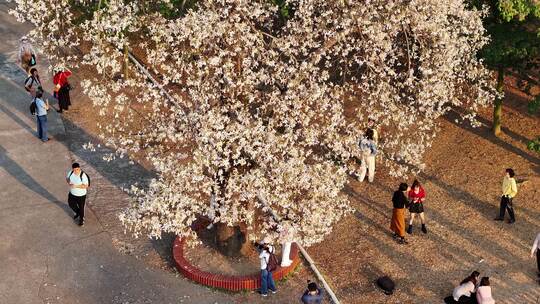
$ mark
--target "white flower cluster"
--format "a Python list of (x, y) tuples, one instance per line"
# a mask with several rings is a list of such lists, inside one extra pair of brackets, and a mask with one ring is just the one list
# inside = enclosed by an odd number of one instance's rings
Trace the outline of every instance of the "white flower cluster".
[[(200, 0), (196, 8), (177, 18), (167, 18), (156, 7), (171, 6), (168, 0), (111, 0), (90, 16), (85, 12), (96, 6), (96, 1), (40, 0), (17, 0), (15, 15), (36, 25), (35, 36), (47, 42), (45, 48), (50, 54), (68, 54), (65, 60), (73, 66), (78, 63), (95, 67), (97, 74), (84, 80), (81, 85), (105, 118), (102, 139), (121, 153), (142, 153), (159, 174), (146, 190), (133, 186), (134, 205), (120, 215), (122, 222), (137, 235), (144, 231), (157, 238), (163, 231), (192, 236), (190, 225), (201, 215), (211, 216), (215, 223), (247, 224), (254, 237), (293, 238), (306, 245), (321, 241), (350, 209), (348, 200), (342, 192), (352, 165), (350, 160), (359, 154), (358, 141), (369, 118), (376, 119), (381, 136), (380, 147), (385, 163), (396, 176), (422, 168), (422, 157), (436, 135), (438, 118), (454, 106), (465, 108), (472, 119), (476, 109), (489, 103), (494, 94), (489, 72), (476, 57), (477, 52), (487, 41), (481, 20), (482, 12), (467, 9), (462, 0), (360, 0), (356, 1), (288, 0), (288, 18), (280, 17), (278, 8), (269, 0)], [(140, 73), (134, 73), (128, 81), (114, 76), (121, 72), (122, 58), (118, 48), (127, 44), (132, 47), (172, 97), (165, 96)], [(263, 197), (280, 219), (276, 221), (257, 197)], [(72, 51), (81, 43), (91, 46), (89, 52), (82, 54)]]

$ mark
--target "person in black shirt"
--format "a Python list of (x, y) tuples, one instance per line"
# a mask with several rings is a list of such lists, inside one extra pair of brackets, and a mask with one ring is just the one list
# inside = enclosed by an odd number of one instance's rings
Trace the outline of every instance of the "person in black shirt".
[(407, 242), (405, 239), (405, 208), (408, 204), (407, 193), (410, 189), (406, 183), (400, 183), (398, 190), (394, 192), (392, 199), (393, 207), (393, 211), (390, 228), (394, 233), (394, 237), (397, 238), (400, 244), (406, 244)]

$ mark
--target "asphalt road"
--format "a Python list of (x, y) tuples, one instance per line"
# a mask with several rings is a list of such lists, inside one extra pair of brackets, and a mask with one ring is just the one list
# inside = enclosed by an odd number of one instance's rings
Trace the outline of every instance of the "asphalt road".
[[(87, 221), (84, 227), (77, 226), (72, 218), (73, 214), (66, 203), (68, 189), (64, 177), (71, 164), (70, 149), (58, 139), (66, 136), (64, 125), (56, 111), (49, 111), (50, 141), (43, 144), (36, 136), (36, 121), (29, 113), (30, 96), (21, 86), (26, 76), (16, 63), (17, 40), (30, 29), (29, 25), (23, 25), (7, 14), (8, 8), (5, 3), (0, 3), (0, 86), (0, 304), (67, 303), (229, 303), (233, 302), (229, 295), (216, 292), (190, 282), (169, 272), (151, 269), (135, 258), (120, 253), (113, 247), (111, 237), (88, 208)], [(42, 72), (42, 82), (46, 83), (45, 90), (50, 92), (51, 82), (46, 73)], [(45, 71), (45, 65), (40, 65), (41, 70)]]

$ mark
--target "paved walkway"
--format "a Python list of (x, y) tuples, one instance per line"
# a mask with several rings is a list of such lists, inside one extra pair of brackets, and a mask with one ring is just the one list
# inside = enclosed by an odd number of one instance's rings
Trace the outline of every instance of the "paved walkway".
[[(19, 37), (25, 34), (30, 28), (17, 23), (7, 12), (7, 4), (0, 5), (0, 85), (0, 303), (18, 304), (53, 303), (234, 303), (229, 295), (215, 292), (180, 278), (169, 272), (150, 269), (142, 262), (132, 257), (120, 253), (112, 246), (112, 239), (106, 228), (102, 226), (91, 211), (87, 211), (87, 223), (82, 227), (77, 226), (71, 218), (72, 214), (65, 202), (68, 190), (64, 177), (71, 163), (70, 151), (61, 139), (66, 137), (64, 125), (55, 111), (49, 111), (50, 134), (53, 139), (47, 143), (40, 142), (35, 135), (35, 119), (28, 114), (29, 97), (22, 87), (25, 75), (16, 65), (15, 55)], [(42, 71), (43, 83), (50, 83), (50, 78)]]

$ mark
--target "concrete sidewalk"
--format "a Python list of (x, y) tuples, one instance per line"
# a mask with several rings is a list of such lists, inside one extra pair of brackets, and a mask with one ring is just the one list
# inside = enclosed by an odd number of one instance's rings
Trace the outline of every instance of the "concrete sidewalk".
[[(71, 163), (70, 151), (60, 139), (66, 136), (65, 129), (59, 116), (54, 110), (49, 111), (50, 136), (52, 140), (43, 144), (35, 135), (35, 118), (29, 115), (28, 107), (30, 99), (22, 84), (26, 76), (17, 66), (15, 57), (19, 38), (31, 28), (20, 24), (7, 14), (8, 6), (0, 3), (0, 36), (4, 42), (0, 46), (0, 304), (67, 303), (234, 303), (232, 297), (226, 293), (216, 292), (190, 282), (169, 272), (150, 269), (142, 262), (130, 256), (121, 254), (113, 247), (111, 237), (88, 208), (86, 225), (82, 227), (77, 226), (71, 217), (72, 213), (65, 202), (68, 189), (64, 179)], [(50, 79), (42, 68), (42, 82), (51, 85)]]

